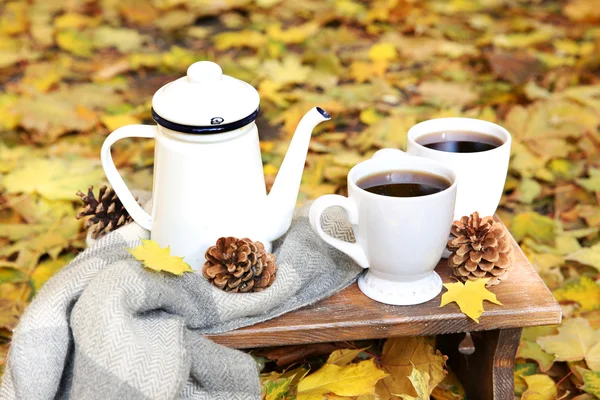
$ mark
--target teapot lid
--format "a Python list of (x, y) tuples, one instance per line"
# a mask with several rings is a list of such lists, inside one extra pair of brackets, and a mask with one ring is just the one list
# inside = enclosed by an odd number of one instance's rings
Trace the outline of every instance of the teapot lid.
[(185, 133), (208, 134), (225, 132), (240, 128), (254, 121), (258, 115), (260, 98), (255, 88), (245, 82), (224, 74), (218, 64), (208, 61), (201, 61), (193, 64), (187, 69), (187, 75), (165, 85), (154, 94), (152, 101), (152, 114), (155, 121), (165, 128)]

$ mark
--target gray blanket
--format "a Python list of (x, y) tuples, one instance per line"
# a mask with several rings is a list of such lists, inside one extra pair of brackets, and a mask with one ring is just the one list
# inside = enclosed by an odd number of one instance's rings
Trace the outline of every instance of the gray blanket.
[[(27, 309), (14, 333), (0, 392), (0, 399), (36, 400), (49, 399), (260, 399), (260, 388), (256, 364), (248, 354), (213, 343), (202, 335), (209, 333), (220, 333), (267, 320), (329, 296), (349, 285), (360, 272), (360, 268), (344, 255), (325, 244), (310, 230), (306, 207), (297, 213), (288, 234), (273, 245), (279, 269), (275, 283), (263, 292), (242, 294), (226, 293), (212, 286), (198, 273), (188, 273), (180, 277), (146, 270), (125, 249), (141, 244), (139, 238), (148, 238), (148, 232), (133, 223), (109, 234), (84, 251), (45, 285)], [(333, 207), (323, 219), (323, 227), (335, 236), (345, 240), (353, 240), (352, 233), (342, 211)]]

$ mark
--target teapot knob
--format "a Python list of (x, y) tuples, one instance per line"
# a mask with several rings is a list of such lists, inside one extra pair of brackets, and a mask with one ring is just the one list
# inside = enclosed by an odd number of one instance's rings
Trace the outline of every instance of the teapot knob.
[(187, 76), (189, 81), (193, 83), (209, 83), (217, 81), (221, 79), (223, 73), (221, 68), (218, 64), (208, 61), (202, 61), (191, 64), (187, 70)]

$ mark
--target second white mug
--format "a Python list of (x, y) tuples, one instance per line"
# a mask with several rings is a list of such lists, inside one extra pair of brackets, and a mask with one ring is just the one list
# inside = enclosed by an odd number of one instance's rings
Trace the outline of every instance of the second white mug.
[[(410, 305), (425, 302), (437, 296), (442, 288), (441, 278), (434, 270), (445, 249), (453, 219), (456, 190), (456, 176), (451, 169), (435, 161), (417, 157), (376, 157), (360, 163), (351, 169), (348, 175), (348, 197), (329, 195), (319, 197), (311, 206), (309, 217), (312, 228), (323, 240), (351, 257), (362, 267), (370, 269), (358, 281), (360, 290), (370, 298), (384, 303), (396, 305)], [(449, 184), (446, 188), (436, 193), (411, 197), (395, 197), (372, 193), (360, 187), (357, 183), (368, 177), (397, 171), (423, 173), (439, 177)], [(340, 205), (346, 212), (355, 234), (356, 244), (343, 241), (326, 234), (321, 226), (321, 215), (327, 208)]]
[[(511, 135), (506, 129), (494, 123), (482, 120), (467, 118), (438, 118), (424, 121), (415, 125), (409, 129), (407, 136), (407, 154), (422, 157), (441, 162), (451, 168), (456, 174), (458, 182), (454, 220), (458, 220), (463, 216), (467, 216), (476, 211), (482, 216), (492, 216), (498, 207), (503, 191), (509, 164), (511, 145)], [(490, 150), (475, 152), (450, 152), (433, 149), (425, 146), (427, 137), (434, 135), (441, 141), (449, 140), (457, 140), (455, 136), (463, 133), (490, 136), (500, 145)], [(393, 149), (382, 149), (375, 154), (391, 155), (396, 154), (400, 155), (401, 150)]]

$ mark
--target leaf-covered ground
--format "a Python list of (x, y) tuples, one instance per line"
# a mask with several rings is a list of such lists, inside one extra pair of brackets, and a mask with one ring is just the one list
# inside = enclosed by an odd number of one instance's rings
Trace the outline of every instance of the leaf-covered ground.
[[(74, 192), (104, 183), (98, 152), (107, 133), (122, 125), (150, 121), (151, 94), (163, 84), (182, 75), (193, 61), (210, 59), (219, 63), (226, 73), (250, 82), (261, 94), (260, 128), (267, 183), (273, 180), (299, 117), (312, 106), (320, 105), (334, 117), (330, 123), (320, 125), (312, 139), (299, 202), (327, 193), (344, 192), (344, 180), (349, 168), (382, 147), (404, 147), (406, 130), (420, 120), (444, 116), (467, 116), (498, 122), (510, 130), (514, 138), (510, 171), (499, 213), (563, 307), (565, 320), (561, 327), (526, 329), (519, 349), (515, 391), (519, 397), (548, 399), (583, 394), (580, 400), (600, 395), (600, 185), (600, 1), (441, 0), (437, 1), (391, 0), (372, 1), (340, 0), (149, 0), (1, 1), (0, 7), (0, 327), (2, 360), (10, 344), (10, 333), (23, 310), (46, 280), (85, 246), (82, 222), (73, 218), (79, 205)], [(363, 361), (350, 363), (348, 354), (332, 354), (320, 373), (328, 379), (367, 367), (371, 385), (382, 376), (367, 363), (371, 357), (393, 378), (430, 392), (436, 384), (435, 398), (449, 398), (457, 387), (450, 374), (440, 385), (439, 359), (394, 372), (386, 370), (384, 359), (403, 353), (398, 343), (389, 340), (383, 348), (360, 353)], [(115, 145), (114, 160), (132, 187), (150, 190), (153, 155), (152, 141), (133, 140)], [(264, 375), (267, 399), (289, 398), (294, 391), (318, 396), (319, 376), (298, 385), (306, 370), (293, 369)], [(335, 348), (319, 348), (314, 354), (322, 363)], [(420, 357), (436, 357), (424, 341)]]

